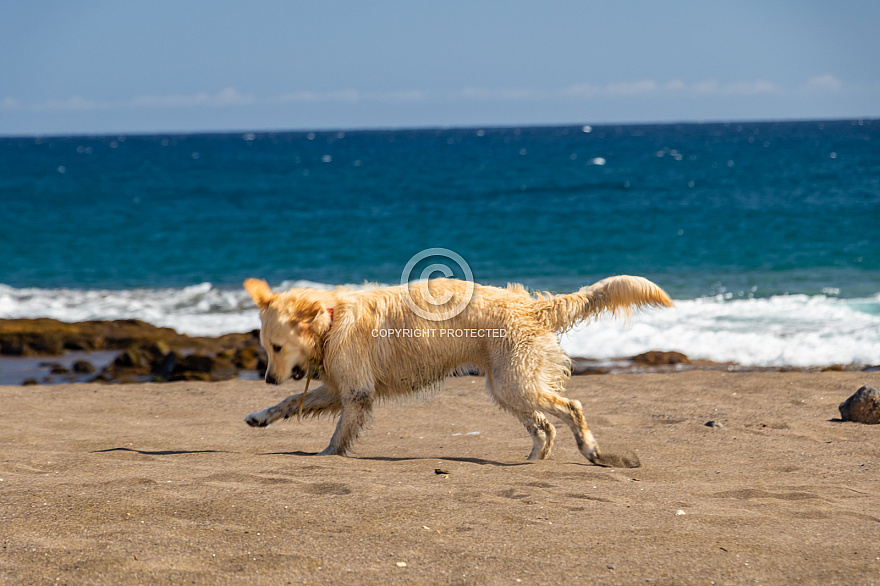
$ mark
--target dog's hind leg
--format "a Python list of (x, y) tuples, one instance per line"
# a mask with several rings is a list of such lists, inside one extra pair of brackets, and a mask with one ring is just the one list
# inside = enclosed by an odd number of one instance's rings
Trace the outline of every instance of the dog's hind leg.
[(598, 446), (586, 423), (581, 402), (564, 397), (560, 393), (568, 378), (568, 359), (562, 351), (554, 335), (536, 340), (534, 348), (521, 348), (515, 359), (493, 365), (491, 391), (501, 406), (508, 404), (523, 412), (539, 411), (546, 415), (553, 415), (565, 422), (571, 428), (580, 452), (594, 464), (598, 463), (600, 454)]
[(335, 431), (331, 439), (329, 446), (317, 455), (344, 455), (352, 443), (357, 437), (372, 415), (373, 395), (371, 391), (359, 389), (348, 392), (342, 398), (342, 411)]
[(569, 399), (554, 393), (541, 393), (538, 399), (540, 409), (548, 414), (556, 416), (568, 424), (574, 434), (578, 448), (583, 455), (594, 464), (598, 463), (600, 452), (596, 441), (587, 426), (583, 412), (582, 404), (576, 400)]
[(536, 411), (532, 412), (518, 412), (514, 414), (524, 425), (529, 432), (533, 439), (533, 448), (528, 457), (529, 460), (542, 460), (549, 457), (556, 433), (554, 426), (550, 423), (544, 415), (539, 412)]
[(528, 409), (523, 409), (521, 405), (514, 405), (509, 402), (504, 394), (496, 392), (496, 387), (502, 383), (494, 381), (490, 374), (486, 380), (489, 393), (500, 407), (514, 415), (527, 429), (533, 440), (533, 448), (528, 457), (529, 460), (542, 460), (549, 457), (556, 434), (555, 428), (541, 412)]
[[(288, 397), (276, 405), (246, 416), (245, 422), (252, 427), (264, 427), (280, 419), (298, 415), (302, 393)], [(326, 385), (307, 393), (303, 406), (303, 416), (315, 416), (326, 413), (334, 414), (340, 411), (342, 404), (338, 395), (330, 391)]]

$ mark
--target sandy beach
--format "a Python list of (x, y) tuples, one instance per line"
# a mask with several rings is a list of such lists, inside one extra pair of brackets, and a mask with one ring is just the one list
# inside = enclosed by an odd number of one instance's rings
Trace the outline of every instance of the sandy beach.
[(372, 424), (348, 458), (312, 456), (328, 443), (334, 424), (331, 420), (286, 421), (262, 430), (246, 427), (242, 417), (301, 389), (302, 382), (278, 387), (248, 382), (0, 387), (0, 519), (3, 527), (0, 575), (8, 583), (100, 584), (135, 583), (423, 583), (427, 584), (698, 583), (872, 583), (880, 580), (879, 427), (838, 421), (837, 405), (864, 384), (880, 385), (880, 372), (736, 373), (694, 371), (685, 373), (573, 377), (567, 394), (583, 402), (590, 426), (608, 456), (641, 461), (636, 469), (592, 466), (577, 453), (571, 433), (561, 427), (550, 461), (525, 462), (531, 439), (514, 419), (491, 405), (479, 376), (450, 379), (436, 397), (379, 406)]

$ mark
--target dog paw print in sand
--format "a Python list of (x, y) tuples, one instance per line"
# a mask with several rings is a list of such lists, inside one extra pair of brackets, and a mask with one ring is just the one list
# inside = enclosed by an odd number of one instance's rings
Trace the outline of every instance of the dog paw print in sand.
[(595, 463), (596, 465), (615, 468), (637, 468), (641, 465), (638, 456), (633, 453), (626, 451), (617, 451), (607, 452), (602, 453)]

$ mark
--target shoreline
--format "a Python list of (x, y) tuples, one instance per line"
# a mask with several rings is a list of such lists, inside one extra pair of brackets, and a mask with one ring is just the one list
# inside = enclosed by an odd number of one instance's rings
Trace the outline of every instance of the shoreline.
[[(98, 382), (119, 384), (126, 383), (171, 382), (181, 380), (217, 381), (228, 380), (260, 380), (265, 372), (267, 357), (259, 342), (259, 330), (212, 337), (192, 337), (136, 320), (96, 321), (69, 323), (47, 318), (34, 319), (0, 319), (0, 385), (51, 385)], [(880, 365), (864, 364), (832, 364), (812, 366), (749, 366), (731, 362), (718, 362), (690, 358), (681, 352), (655, 350), (636, 355), (605, 359), (572, 356), (572, 375), (645, 374), (702, 371), (749, 372), (822, 372), (826, 371), (873, 372), (880, 370)]]
[[(128, 353), (118, 350), (102, 350), (92, 352), (70, 351), (57, 355), (19, 356), (0, 355), (0, 386), (53, 386), (73, 384), (131, 384), (168, 383), (173, 381), (160, 378), (150, 373), (136, 374), (126, 371), (118, 379), (112, 376), (114, 363)], [(643, 355), (670, 354), (681, 354), (658, 351), (654, 351), (633, 357), (621, 357), (613, 359), (594, 359), (583, 357), (572, 357), (572, 377), (607, 375), (642, 374), (672, 374), (702, 371), (741, 373), (765, 373), (880, 372), (880, 365), (836, 364), (820, 366), (748, 366), (730, 362), (722, 363), (705, 360), (687, 360), (683, 362), (655, 362), (645, 359)], [(228, 380), (251, 381), (262, 380), (265, 370), (236, 368), (215, 379), (208, 372), (206, 377), (194, 376), (186, 380), (202, 380), (216, 382)], [(483, 376), (475, 372), (465, 376)]]

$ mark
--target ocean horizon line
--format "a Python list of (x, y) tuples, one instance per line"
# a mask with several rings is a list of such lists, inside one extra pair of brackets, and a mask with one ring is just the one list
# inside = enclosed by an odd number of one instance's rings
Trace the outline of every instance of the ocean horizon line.
[(665, 121), (608, 121), (596, 122), (584, 121), (560, 123), (544, 123), (540, 122), (517, 124), (489, 123), (485, 124), (413, 125), (387, 126), (378, 125), (350, 126), (325, 126), (290, 128), (239, 128), (204, 130), (131, 130), (61, 133), (7, 134), (0, 133), (0, 139), (53, 139), (86, 138), (93, 139), (127, 137), (181, 137), (203, 137), (241, 134), (272, 135), (320, 133), (357, 133), (370, 134), (407, 132), (533, 129), (537, 130), (546, 129), (587, 127), (594, 129), (618, 127), (696, 126), (742, 124), (754, 125), (865, 122), (871, 123), (880, 121), (879, 116), (850, 117), (838, 117), (752, 119), (748, 118), (688, 119), (677, 119)]

